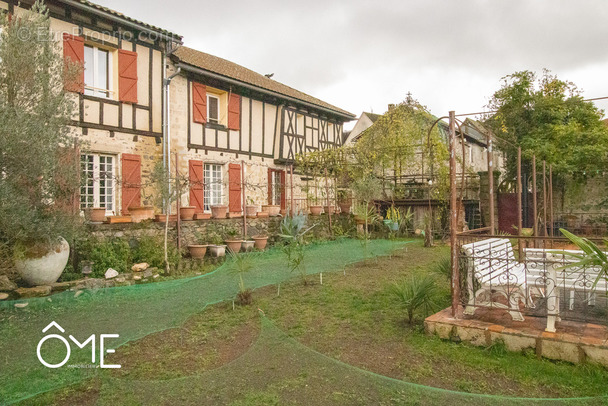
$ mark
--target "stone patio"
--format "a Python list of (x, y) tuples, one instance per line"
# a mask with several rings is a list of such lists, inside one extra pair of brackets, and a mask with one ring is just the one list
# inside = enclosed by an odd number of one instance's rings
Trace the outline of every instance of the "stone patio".
[(555, 333), (545, 332), (546, 318), (526, 315), (523, 322), (515, 321), (502, 309), (478, 308), (474, 316), (466, 316), (462, 314), (462, 308), (457, 318), (453, 318), (451, 314), (451, 308), (447, 308), (425, 319), (425, 329), (428, 334), (435, 334), (444, 339), (455, 341), (465, 341), (477, 346), (489, 346), (498, 341), (503, 341), (508, 350), (515, 351), (534, 350), (539, 357), (576, 363), (587, 362), (597, 363), (608, 367), (608, 327), (603, 325), (572, 321), (568, 320), (557, 323), (557, 329)]

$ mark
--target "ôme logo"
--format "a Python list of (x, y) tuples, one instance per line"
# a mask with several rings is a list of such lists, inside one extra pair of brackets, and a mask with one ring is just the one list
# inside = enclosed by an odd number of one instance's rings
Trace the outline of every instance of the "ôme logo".
[[(45, 366), (49, 368), (58, 368), (66, 364), (70, 358), (71, 354), (71, 344), (63, 335), (57, 334), (48, 334), (39, 341), (37, 347), (37, 356), (40, 362)], [(66, 351), (65, 357), (61, 362), (54, 364), (45, 361), (41, 353), (42, 346), (46, 341), (53, 339), (59, 340), (64, 344)], [(119, 334), (99, 334), (99, 368), (121, 368), (121, 365), (117, 364), (105, 364), (104, 358), (107, 353), (114, 353), (116, 350), (109, 348), (105, 348), (105, 340), (109, 338), (118, 338)], [(96, 336), (94, 333), (81, 343), (71, 334), (67, 337), (79, 348), (82, 349), (89, 344), (91, 345), (91, 363), (96, 364)], [(42, 330), (42, 333), (45, 333), (53, 327), (63, 334), (66, 332), (59, 324), (53, 321)]]

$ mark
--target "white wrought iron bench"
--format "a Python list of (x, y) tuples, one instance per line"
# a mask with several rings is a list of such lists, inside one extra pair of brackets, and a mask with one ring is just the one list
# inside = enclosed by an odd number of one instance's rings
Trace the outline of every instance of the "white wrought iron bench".
[[(525, 265), (515, 259), (511, 243), (508, 239), (492, 238), (463, 245), (462, 249), (467, 260), (467, 287), (469, 298), (464, 313), (472, 316), (478, 307), (494, 307), (507, 309), (513, 320), (524, 321), (519, 305), (521, 301), (525, 306), (529, 298), (529, 287)], [(492, 300), (495, 293), (501, 294), (506, 300), (507, 304)], [(479, 286), (475, 289), (475, 280)]]

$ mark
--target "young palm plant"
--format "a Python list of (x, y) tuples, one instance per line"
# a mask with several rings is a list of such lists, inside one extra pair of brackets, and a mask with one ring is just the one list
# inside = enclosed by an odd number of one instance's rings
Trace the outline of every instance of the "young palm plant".
[(239, 291), (237, 298), (238, 303), (242, 305), (247, 305), (252, 303), (252, 293), (251, 289), (247, 288), (244, 282), (243, 275), (251, 271), (253, 267), (252, 255), (255, 254), (248, 253), (238, 254), (230, 251), (229, 256), (230, 256), (227, 265), (229, 271), (238, 275), (239, 279)]
[(421, 310), (425, 316), (435, 310), (436, 306), (435, 300), (437, 293), (437, 287), (435, 281), (429, 275), (422, 278), (411, 277), (410, 279), (395, 283), (391, 287), (391, 293), (399, 300), (406, 310), (409, 324), (412, 325), (416, 311)]
[(595, 267), (600, 269), (593, 285), (594, 290), (599, 281), (603, 279), (608, 279), (608, 257), (605, 252), (600, 249), (596, 244), (586, 238), (576, 236), (564, 229), (559, 229), (564, 235), (584, 253), (579, 254), (571, 253), (565, 253), (568, 257), (577, 260), (562, 267), (562, 269), (573, 268)]
[(284, 238), (285, 244), (282, 251), (286, 254), (288, 267), (291, 272), (297, 271), (305, 285), (307, 282), (307, 278), (306, 269), (304, 265), (304, 245), (303, 236), (315, 226), (305, 229), (307, 219), (306, 216), (300, 213), (295, 215), (292, 217), (285, 217), (281, 223), (281, 228), (280, 237)]

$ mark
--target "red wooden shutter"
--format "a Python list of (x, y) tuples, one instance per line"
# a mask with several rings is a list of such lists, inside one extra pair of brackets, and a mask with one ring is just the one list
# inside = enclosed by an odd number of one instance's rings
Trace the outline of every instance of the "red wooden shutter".
[(118, 79), (119, 100), (123, 102), (133, 103), (137, 103), (137, 53), (135, 52), (123, 50), (118, 50)]
[(190, 196), (190, 205), (196, 207), (195, 213), (202, 213), (204, 210), (204, 175), (203, 162), (199, 160), (189, 160), (189, 174)]
[(281, 209), (285, 210), (286, 208), (286, 173), (284, 170), (280, 172), (281, 188), (281, 192), (280, 201)]
[(268, 169), (268, 204), (271, 205), (273, 204), (272, 197), (272, 178), (273, 170), (269, 168)]
[(76, 77), (72, 78), (66, 79), (64, 86), (65, 91), (84, 93), (84, 41), (83, 37), (75, 36), (65, 33), (63, 35), (63, 51), (66, 68), (66, 72), (71, 72), (74, 64), (78, 64), (81, 68)]
[(229, 164), (229, 212), (241, 212), (241, 191), (242, 193), (241, 184), (241, 166), (238, 164)]
[(128, 214), (129, 207), (136, 207), (141, 205), (141, 158), (139, 155), (129, 154), (122, 154), (122, 214)]
[(234, 94), (230, 94), (228, 106), (228, 128), (234, 130), (240, 130), (240, 103), (241, 99), (239, 95)]
[(197, 123), (203, 123), (203, 124), (207, 122), (207, 109), (206, 90), (206, 86), (196, 82), (192, 82), (192, 99), (193, 121)]

